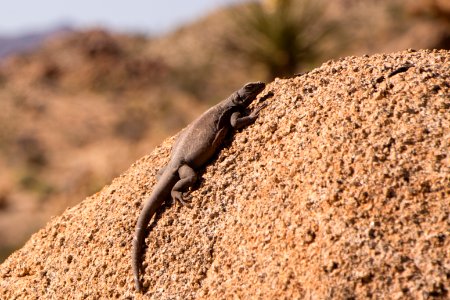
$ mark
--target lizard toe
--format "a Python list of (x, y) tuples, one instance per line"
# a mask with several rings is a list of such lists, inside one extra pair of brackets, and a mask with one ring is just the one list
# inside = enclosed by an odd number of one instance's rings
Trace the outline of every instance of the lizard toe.
[(264, 103), (255, 109), (254, 110), (250, 115), (254, 117), (258, 117), (261, 110), (267, 106), (268, 106), (268, 103)]
[(183, 205), (190, 207), (190, 203), (189, 202), (191, 201), (191, 197), (189, 196), (184, 196), (183, 193), (177, 191), (173, 191), (172, 194), (172, 196), (173, 200)]

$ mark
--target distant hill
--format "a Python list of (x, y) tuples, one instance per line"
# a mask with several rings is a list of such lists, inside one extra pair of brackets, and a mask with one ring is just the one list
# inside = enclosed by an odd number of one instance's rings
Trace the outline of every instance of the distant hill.
[(61, 34), (66, 33), (72, 32), (74, 30), (69, 26), (63, 25), (65, 26), (60, 26), (43, 31), (37, 32), (32, 32), (20, 35), (14, 36), (0, 36), (0, 59), (12, 54), (28, 51), (32, 50), (42, 45), (43, 42), (50, 37)]

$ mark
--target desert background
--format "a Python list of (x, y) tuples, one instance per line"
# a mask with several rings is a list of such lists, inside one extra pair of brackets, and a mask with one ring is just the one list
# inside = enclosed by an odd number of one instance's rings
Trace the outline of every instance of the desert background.
[[(333, 1), (281, 0), (247, 2), (229, 0), (200, 7), (176, 1), (167, 9), (174, 23), (158, 28), (117, 25), (123, 17), (168, 21), (156, 12), (160, 3), (132, 7), (112, 0), (108, 7), (92, 2), (80, 11), (86, 16), (99, 9), (107, 15), (119, 11), (114, 22), (61, 23), (51, 27), (2, 36), (0, 20), (0, 261), (0, 299), (148, 299), (447, 299), (449, 294), (450, 204), (450, 2), (442, 0), (402, 1)], [(189, 208), (167, 199), (151, 221), (143, 255), (143, 294), (135, 291), (131, 267), (130, 251), (136, 219), (155, 182), (157, 171), (166, 164), (175, 135), (198, 115), (249, 81), (267, 81), (267, 86), (250, 107), (265, 106), (255, 123), (226, 140), (220, 152), (200, 173)], [(26, 7), (35, 14), (44, 13), (43, 6)], [(12, 8), (0, 13), (2, 20), (16, 13)], [(188, 19), (179, 13), (196, 8)]]
[(400, 1), (356, 0), (322, 1), (292, 0), (243, 2), (220, 6), (195, 20), (162, 33), (149, 34), (126, 32), (105, 27), (79, 28), (65, 26), (17, 37), (0, 37), (0, 184), (0, 263), (25, 243), (32, 234), (44, 226), (51, 218), (80, 203), (85, 197), (95, 194), (126, 170), (137, 160), (148, 154), (165, 139), (175, 134), (206, 109), (219, 101), (248, 81), (261, 80), (267, 82), (299, 76), (331, 60), (336, 61), (343, 57), (395, 52), (410, 49), (450, 49), (450, 2), (443, 0)]

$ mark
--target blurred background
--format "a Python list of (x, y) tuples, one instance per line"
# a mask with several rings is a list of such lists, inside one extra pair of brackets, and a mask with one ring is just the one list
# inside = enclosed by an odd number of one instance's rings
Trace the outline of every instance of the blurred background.
[(43, 0), (36, 2), (17, 0), (2, 6), (0, 18), (0, 263), (52, 217), (98, 191), (138, 159), (149, 152), (164, 139), (174, 134), (207, 108), (219, 101), (246, 82), (254, 80), (272, 81), (275, 77), (289, 77), (321, 65), (325, 61), (345, 56), (400, 51), (408, 48), (450, 49), (450, 1), (446, 0), (284, 0), (245, 1), (233, 0), (159, 1), (69, 1)]

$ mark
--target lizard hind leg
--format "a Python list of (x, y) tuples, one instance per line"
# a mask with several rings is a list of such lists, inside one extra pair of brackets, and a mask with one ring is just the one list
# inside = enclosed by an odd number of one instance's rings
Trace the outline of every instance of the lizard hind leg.
[(187, 188), (192, 187), (197, 180), (197, 175), (192, 167), (184, 163), (178, 170), (178, 172), (180, 179), (174, 186), (172, 189), (171, 194), (172, 199), (184, 205), (188, 205), (190, 198), (183, 194), (189, 189)]

